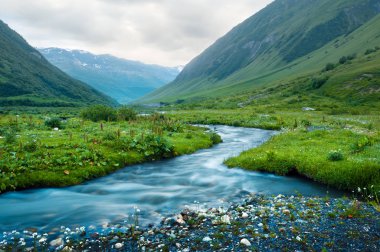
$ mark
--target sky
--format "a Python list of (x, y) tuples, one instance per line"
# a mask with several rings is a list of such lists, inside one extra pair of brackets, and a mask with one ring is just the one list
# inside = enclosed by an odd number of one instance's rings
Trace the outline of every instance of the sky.
[(56, 47), (68, 49), (81, 49), (97, 54), (111, 54), (115, 56), (132, 60), (137, 60), (145, 63), (169, 66), (177, 66), (186, 64), (235, 26), (269, 4), (273, 0), (0, 0), (0, 18), (20, 34), (34, 47)]

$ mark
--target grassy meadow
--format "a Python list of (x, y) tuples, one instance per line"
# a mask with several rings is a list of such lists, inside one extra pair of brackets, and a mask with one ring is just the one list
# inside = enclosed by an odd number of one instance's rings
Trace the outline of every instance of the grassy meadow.
[(250, 170), (270, 172), (282, 175), (298, 174), (319, 182), (344, 190), (357, 191), (358, 187), (374, 190), (380, 188), (380, 115), (352, 115), (348, 114), (334, 115), (321, 111), (305, 111), (299, 110), (274, 111), (268, 108), (264, 114), (265, 108), (244, 108), (231, 110), (201, 110), (173, 111), (167, 115), (174, 119), (190, 123), (219, 124), (280, 130), (280, 133), (261, 146), (244, 152), (238, 156), (230, 158), (224, 162), (230, 167), (238, 167)]
[(0, 192), (43, 187), (60, 187), (78, 184), (91, 179), (103, 176), (129, 165), (172, 157), (193, 152), (199, 149), (209, 147), (220, 141), (220, 137), (201, 128), (187, 125), (176, 120), (167, 118), (163, 115), (157, 114), (146, 116), (137, 116), (132, 114), (131, 118), (120, 118), (111, 108), (111, 114), (119, 117), (110, 118), (108, 113), (108, 120), (91, 117), (89, 113), (74, 117), (57, 116), (56, 114), (48, 116), (41, 114), (0, 115)]

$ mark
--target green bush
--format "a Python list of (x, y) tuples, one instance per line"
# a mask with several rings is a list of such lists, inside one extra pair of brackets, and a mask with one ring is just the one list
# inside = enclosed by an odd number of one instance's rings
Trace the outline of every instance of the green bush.
[(365, 53), (365, 55), (368, 55), (373, 53), (376, 52), (376, 49), (374, 49), (370, 48), (372, 49), (367, 49)]
[(324, 71), (330, 71), (334, 69), (335, 69), (336, 65), (335, 67), (335, 64), (331, 63), (327, 63), (324, 69)]
[(215, 144), (222, 143), (223, 141), (221, 137), (221, 136), (216, 133), (212, 132), (210, 138), (213, 144)]
[(344, 156), (341, 151), (333, 151), (329, 152), (328, 156), (328, 160), (335, 162), (336, 161), (340, 161), (344, 159)]
[(321, 87), (327, 82), (328, 78), (326, 75), (325, 77), (315, 78), (314, 77), (311, 81), (311, 85), (313, 89), (319, 89)]
[(62, 128), (61, 120), (58, 118), (49, 118), (51, 119), (47, 119), (45, 122), (45, 125), (50, 128)]
[(340, 58), (339, 63), (341, 64), (345, 64), (347, 61), (348, 60), (346, 56), (344, 56)]
[(81, 116), (83, 119), (90, 120), (94, 122), (103, 121), (116, 121), (117, 119), (117, 111), (113, 108), (108, 106), (102, 105), (95, 105), (85, 109), (81, 111)]
[(374, 145), (373, 144), (373, 140), (370, 139), (366, 136), (351, 145), (351, 149), (353, 153), (359, 153), (365, 150), (366, 147)]
[(136, 119), (137, 113), (136, 111), (126, 106), (123, 106), (119, 108), (117, 112), (118, 119), (122, 121), (128, 121)]
[(102, 139), (106, 141), (113, 141), (117, 139), (117, 134), (114, 132), (107, 132), (103, 135)]

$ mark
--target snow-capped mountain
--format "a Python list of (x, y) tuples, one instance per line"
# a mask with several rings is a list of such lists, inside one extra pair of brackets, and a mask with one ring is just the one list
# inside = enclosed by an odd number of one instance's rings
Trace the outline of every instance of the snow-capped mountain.
[(175, 78), (183, 68), (183, 66), (175, 67), (166, 67), (155, 65), (150, 65), (135, 61), (118, 58), (111, 55), (97, 55), (81, 50), (72, 50), (56, 48), (39, 48), (38, 50), (44, 55), (46, 59), (63, 71), (75, 78), (87, 83), (102, 92), (114, 98), (120, 103), (127, 103), (136, 99), (174, 80)]

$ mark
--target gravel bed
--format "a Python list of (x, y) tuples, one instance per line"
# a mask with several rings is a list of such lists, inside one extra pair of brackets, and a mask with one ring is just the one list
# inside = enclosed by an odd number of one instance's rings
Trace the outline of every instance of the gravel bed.
[(52, 239), (49, 234), (38, 234), (31, 231), (4, 233), (0, 245), (0, 251), (32, 250), (47, 251), (380, 251), (380, 214), (379, 209), (369, 204), (354, 200), (281, 195), (275, 196), (251, 195), (242, 199), (240, 203), (231, 205), (227, 208), (196, 209), (185, 209), (180, 213), (163, 219), (161, 225), (141, 228), (133, 224), (112, 227), (108, 233), (98, 233), (88, 228), (82, 227), (73, 231), (63, 227), (60, 235), (56, 236)]

